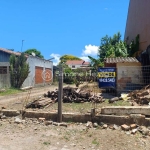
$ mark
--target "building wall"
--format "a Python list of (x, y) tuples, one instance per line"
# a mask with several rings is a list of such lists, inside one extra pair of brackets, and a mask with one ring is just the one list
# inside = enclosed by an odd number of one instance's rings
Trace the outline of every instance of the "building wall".
[(136, 62), (134, 63), (117, 63), (117, 91), (131, 90), (129, 89), (134, 88), (138, 88), (135, 86), (138, 86), (142, 84), (143, 82), (142, 72), (142, 68), (140, 63), (136, 63)]
[(51, 61), (47, 61), (43, 59), (37, 57), (31, 56), (29, 56), (27, 60), (27, 61), (29, 64), (30, 70), (29, 68), (30, 72), (27, 78), (24, 82), (22, 86), (22, 87), (33, 86), (43, 85), (48, 84), (53, 81), (53, 76), (52, 79), (50, 82), (45, 82), (47, 81), (43, 80), (43, 83), (37, 84), (35, 84), (35, 69), (36, 65), (38, 67), (43, 67), (43, 71), (45, 71), (45, 68), (50, 68), (52, 72), (52, 76), (53, 74), (53, 63)]
[(7, 66), (7, 74), (0, 74), (0, 88), (6, 88), (10, 87), (10, 80), (9, 67), (9, 62), (0, 62), (0, 67), (3, 66)]
[(126, 40), (127, 36), (129, 38), (128, 43), (132, 40), (139, 34), (140, 36), (140, 50), (145, 50), (150, 43), (150, 10), (150, 0), (130, 0), (130, 2), (128, 10), (128, 15), (126, 25), (125, 35), (124, 39)]

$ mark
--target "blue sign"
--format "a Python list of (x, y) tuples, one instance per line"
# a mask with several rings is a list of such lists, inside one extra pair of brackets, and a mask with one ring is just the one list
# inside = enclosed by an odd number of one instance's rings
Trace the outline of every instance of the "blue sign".
[(97, 77), (98, 75), (99, 88), (116, 88), (116, 68), (98, 68), (98, 74)]

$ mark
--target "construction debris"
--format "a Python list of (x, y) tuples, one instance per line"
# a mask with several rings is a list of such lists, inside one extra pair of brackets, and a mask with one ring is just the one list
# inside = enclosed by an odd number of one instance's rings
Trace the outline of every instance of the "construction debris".
[(150, 85), (148, 85), (146, 86), (140, 90), (136, 90), (129, 93), (128, 96), (129, 98), (130, 96), (130, 100), (133, 100), (133, 104), (131, 105), (135, 106), (137, 102), (137, 104), (143, 104), (141, 105), (147, 104), (148, 105), (150, 101)]
[(41, 98), (39, 99), (38, 99), (28, 103), (26, 106), (26, 108), (43, 108), (53, 102), (51, 99)]
[[(101, 94), (92, 94), (90, 90), (76, 88), (68, 87), (64, 87), (63, 90), (63, 103), (72, 103), (72, 102), (76, 103), (91, 102), (95, 103), (99, 103), (103, 102), (102, 96), (99, 95)], [(44, 98), (42, 98), (42, 97), (27, 104), (26, 107), (27, 108), (41, 108), (49, 106), (49, 104), (54, 103), (58, 101), (58, 91), (57, 89), (53, 91), (48, 91), (47, 94), (44, 94)]]

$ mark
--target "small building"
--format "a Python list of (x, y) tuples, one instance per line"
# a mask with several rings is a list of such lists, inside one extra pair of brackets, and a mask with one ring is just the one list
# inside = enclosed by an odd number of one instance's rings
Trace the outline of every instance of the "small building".
[(66, 61), (66, 65), (68, 65), (71, 69), (84, 68), (88, 68), (90, 64), (89, 62), (85, 62), (84, 60), (68, 60)]
[(116, 68), (116, 86), (117, 92), (120, 92), (133, 90), (141, 88), (141, 87), (143, 83), (142, 67), (140, 62), (134, 57), (118, 57), (114, 58), (106, 58), (104, 63), (104, 67), (112, 67)]
[[(34, 86), (50, 84), (53, 80), (53, 62), (48, 60), (43, 59), (35, 56), (30, 55), (28, 56), (27, 57), (27, 63), (29, 64), (29, 68), (30, 72), (28, 76), (25, 80), (22, 86), (23, 87)], [(10, 87), (10, 78), (9, 65), (10, 67), (9, 59), (11, 54), (18, 56), (22, 54), (19, 52), (15, 52), (7, 49), (1, 48), (0, 49), (0, 88)]]

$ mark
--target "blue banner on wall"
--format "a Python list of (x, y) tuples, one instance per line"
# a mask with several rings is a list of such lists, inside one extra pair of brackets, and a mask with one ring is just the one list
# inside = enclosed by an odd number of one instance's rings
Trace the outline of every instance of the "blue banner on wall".
[(116, 68), (98, 68), (98, 76), (99, 88), (116, 88)]

